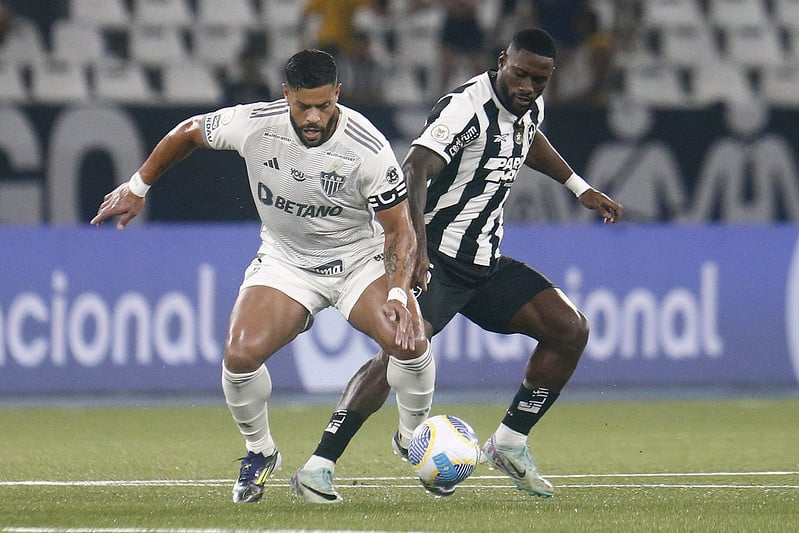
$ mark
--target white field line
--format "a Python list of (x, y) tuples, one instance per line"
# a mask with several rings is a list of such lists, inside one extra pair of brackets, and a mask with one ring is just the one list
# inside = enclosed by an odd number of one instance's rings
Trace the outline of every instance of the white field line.
[[(618, 473), (546, 475), (550, 479), (573, 479), (598, 480), (611, 478), (620, 479), (651, 478), (680, 478), (679, 483), (670, 483), (666, 482), (646, 484), (636, 483), (599, 483), (591, 482), (575, 484), (559, 484), (559, 487), (568, 488), (648, 487), (705, 488), (799, 488), (799, 484), (770, 485), (745, 483), (723, 484), (707, 484), (685, 483), (684, 477), (726, 477), (739, 478), (744, 477), (795, 476), (799, 475), (799, 471), (755, 471), (749, 472)], [(156, 479), (154, 480), (78, 480), (74, 481), (38, 480), (0, 481), (0, 487), (40, 486), (69, 487), (102, 487), (115, 486), (120, 487), (187, 486), (191, 487), (216, 486), (226, 486), (233, 482), (229, 479), (210, 479), (182, 480)], [(340, 487), (348, 488), (384, 488), (388, 486), (373, 482), (389, 482), (391, 488), (419, 488), (415, 478), (411, 476), (388, 476), (384, 477), (341, 477), (336, 479)], [(471, 488), (498, 488), (497, 484), (477, 484), (481, 481), (508, 480), (505, 475), (473, 475), (461, 487), (466, 489)], [(288, 486), (288, 479), (274, 478), (269, 486)], [(351, 485), (346, 482), (356, 482)]]
[[(41, 527), (5, 527), (0, 529), (0, 533), (314, 533), (321, 532), (321, 530), (291, 530), (287, 529), (275, 530), (222, 529), (220, 528), (208, 528), (204, 529), (198, 528), (63, 528)], [(361, 531), (357, 532), (349, 530), (342, 530), (336, 531), (324, 530), (324, 533), (364, 533)], [(371, 531), (368, 533), (381, 533), (376, 531)]]

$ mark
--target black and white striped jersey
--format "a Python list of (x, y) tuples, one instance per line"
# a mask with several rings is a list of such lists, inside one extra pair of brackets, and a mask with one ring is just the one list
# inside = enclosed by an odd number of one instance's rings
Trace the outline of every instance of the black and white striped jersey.
[(531, 110), (521, 117), (514, 115), (501, 104), (491, 84), (495, 71), (488, 71), (475, 77), (440, 99), (429, 114), (422, 134), (411, 144), (428, 148), (442, 157), (448, 163), (441, 172), (429, 179), (425, 215), (428, 245), (448, 256), (477, 265), (490, 266), (500, 255), (499, 247), (503, 234), (503, 207), (511, 187), (525, 159), (536, 131), (543, 119), (544, 113), (543, 97), (539, 97)]
[(245, 160), (252, 193), (261, 221), (261, 241), (278, 248), (291, 263), (302, 268), (314, 268), (339, 262), (345, 269), (363, 259), (364, 255), (383, 243), (385, 233), (375, 217), (375, 212), (395, 206), (407, 197), (404, 176), (388, 141), (371, 122), (355, 110), (339, 105), (340, 115), (336, 130), (327, 141), (316, 147), (306, 147), (297, 135), (290, 121), (288, 103), (283, 99), (272, 102), (241, 105), (221, 109), (205, 115), (203, 123), (205, 141), (208, 147), (220, 150), (236, 150)]

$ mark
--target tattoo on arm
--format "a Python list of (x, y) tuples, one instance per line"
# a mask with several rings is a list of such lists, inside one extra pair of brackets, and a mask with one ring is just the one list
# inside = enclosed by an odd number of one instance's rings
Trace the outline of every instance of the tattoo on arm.
[[(415, 262), (415, 254), (409, 253), (407, 249), (403, 250), (398, 244), (396, 238), (386, 243), (384, 258), (384, 265), (388, 282), (390, 286), (400, 286), (407, 282), (407, 278), (409, 277)], [(405, 252), (404, 254), (398, 251), (398, 247)], [(402, 255), (406, 256), (403, 261)]]
[(386, 272), (389, 278), (393, 278), (398, 269), (399, 258), (396, 252), (396, 244), (392, 242), (389, 246), (386, 247), (385, 255), (384, 259)]

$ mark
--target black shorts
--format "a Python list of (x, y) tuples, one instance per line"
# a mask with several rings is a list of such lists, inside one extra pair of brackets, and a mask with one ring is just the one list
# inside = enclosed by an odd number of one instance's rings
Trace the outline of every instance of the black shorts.
[(428, 289), (417, 296), (423, 317), (433, 326), (433, 334), (437, 334), (459, 312), (485, 330), (500, 333), (514, 333), (508, 329), (509, 323), (518, 310), (540, 292), (555, 286), (551, 281), (527, 265), (504, 255), (490, 268), (463, 263), (433, 250), (427, 250), (431, 266)]

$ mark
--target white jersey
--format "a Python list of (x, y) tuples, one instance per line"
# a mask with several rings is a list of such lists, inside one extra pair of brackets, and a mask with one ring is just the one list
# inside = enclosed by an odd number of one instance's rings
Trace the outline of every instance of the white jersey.
[(476, 265), (489, 266), (500, 256), (499, 246), (503, 235), (504, 203), (529, 150), (536, 131), (544, 117), (543, 97), (538, 97), (533, 108), (521, 117), (515, 116), (501, 104), (492, 85), (492, 76), (496, 75), (496, 71), (488, 71), (475, 77), (440, 99), (429, 115), (422, 134), (411, 144), (426, 147), (441, 156), (447, 164), (441, 172), (430, 179), (425, 210), (426, 232), (429, 246), (448, 256)]
[(252, 194), (262, 223), (261, 236), (263, 244), (275, 247), (294, 265), (323, 274), (342, 273), (364, 259), (383, 243), (384, 234), (374, 212), (395, 206), (407, 197), (404, 175), (387, 140), (364, 116), (352, 109), (339, 105), (340, 115), (336, 130), (326, 142), (316, 147), (305, 147), (290, 122), (288, 103), (282, 99), (267, 103), (256, 103), (224, 108), (205, 115), (203, 122), (204, 139), (209, 148), (221, 150), (236, 150), (245, 160)]

